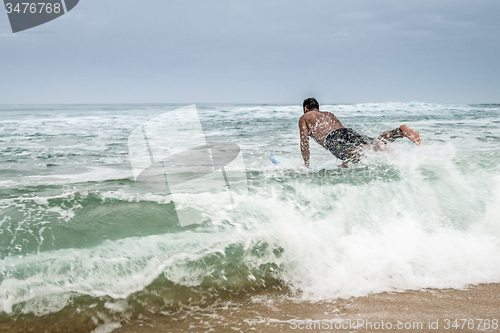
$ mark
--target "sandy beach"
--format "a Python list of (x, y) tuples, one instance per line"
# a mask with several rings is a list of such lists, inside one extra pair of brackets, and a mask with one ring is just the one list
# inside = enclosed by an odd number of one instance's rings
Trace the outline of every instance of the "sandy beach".
[[(315, 331), (319, 332), (338, 331), (355, 332), (378, 331), (398, 331), (397, 324), (403, 325), (401, 331), (426, 331), (446, 332), (451, 330), (467, 332), (476, 331), (497, 331), (500, 327), (494, 324), (493, 319), (500, 320), (500, 284), (486, 284), (477, 286), (470, 286), (463, 290), (431, 290), (376, 294), (365, 297), (338, 300), (330, 302), (294, 302), (273, 296), (251, 298), (238, 307), (229, 301), (211, 313), (196, 311), (188, 315), (184, 312), (167, 315), (154, 314), (140, 321), (129, 321), (114, 332), (133, 332), (273, 332)], [(459, 328), (452, 327), (456, 318)], [(490, 330), (484, 328), (489, 323), (485, 320), (489, 320)], [(356, 324), (360, 324), (358, 328), (352, 328)], [(393, 329), (387, 329), (391, 324)], [(464, 319), (468, 319), (464, 326)], [(371, 323), (371, 330), (367, 322)], [(420, 328), (417, 323), (423, 324)]]
[(101, 312), (93, 313), (66, 308), (59, 313), (43, 317), (24, 316), (2, 321), (0, 325), (0, 332), (86, 332), (145, 333), (168, 332), (282, 332), (311, 331), (320, 332), (343, 331), (348, 332), (391, 331), (426, 332), (430, 331), (443, 332), (455, 331), (472, 332), (499, 331), (500, 284), (484, 284), (460, 290), (425, 290), (375, 294), (365, 297), (333, 300), (329, 302), (318, 302), (294, 301), (278, 292), (271, 293), (265, 292), (253, 296), (245, 295), (229, 295), (212, 303), (201, 306), (196, 304), (178, 304), (172, 307), (159, 306), (156, 310), (151, 309), (130, 313), (113, 314), (113, 310), (105, 314)]

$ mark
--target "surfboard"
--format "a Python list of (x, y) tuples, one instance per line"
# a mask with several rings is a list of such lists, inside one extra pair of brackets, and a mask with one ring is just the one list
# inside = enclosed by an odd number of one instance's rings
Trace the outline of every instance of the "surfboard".
[(296, 168), (302, 166), (302, 164), (300, 160), (296, 159), (291, 159), (280, 156), (277, 156), (271, 153), (270, 158), (271, 162), (275, 165), (286, 168)]
[[(271, 162), (278, 167), (286, 169), (297, 169), (303, 166), (303, 161), (298, 159), (288, 158), (271, 154), (270, 157)], [(337, 165), (333, 165), (317, 166), (310, 166), (310, 170), (314, 172), (326, 170), (336, 170), (341, 169)]]

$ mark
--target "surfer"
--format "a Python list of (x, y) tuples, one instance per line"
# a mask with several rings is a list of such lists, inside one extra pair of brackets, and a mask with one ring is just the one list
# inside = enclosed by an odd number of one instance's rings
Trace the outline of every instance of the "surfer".
[(365, 149), (384, 150), (387, 143), (395, 141), (395, 139), (405, 137), (413, 141), (416, 145), (420, 145), (421, 141), (420, 135), (406, 125), (402, 125), (396, 129), (385, 131), (376, 139), (362, 135), (350, 128), (345, 128), (334, 114), (327, 112), (319, 111), (319, 102), (314, 98), (307, 98), (303, 103), (303, 109), (304, 113), (299, 120), (298, 124), (300, 131), (300, 146), (303, 159), (306, 167), (309, 167), (310, 152), (309, 147), (309, 136), (339, 159), (344, 161), (338, 167), (348, 168), (348, 162), (358, 163)]

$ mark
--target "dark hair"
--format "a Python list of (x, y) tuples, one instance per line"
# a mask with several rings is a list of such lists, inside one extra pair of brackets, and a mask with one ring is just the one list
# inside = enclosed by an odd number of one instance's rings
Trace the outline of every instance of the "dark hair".
[(303, 104), (303, 108), (307, 108), (309, 110), (313, 110), (318, 109), (319, 111), (319, 105), (318, 101), (314, 98), (311, 97), (304, 100)]

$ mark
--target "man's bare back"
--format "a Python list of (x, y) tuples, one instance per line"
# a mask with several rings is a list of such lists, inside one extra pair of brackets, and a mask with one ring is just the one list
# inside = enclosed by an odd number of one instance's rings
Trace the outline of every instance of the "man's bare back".
[(326, 148), (324, 145), (324, 136), (331, 131), (336, 129), (343, 128), (343, 126), (336, 116), (329, 112), (324, 112), (317, 110), (312, 110), (304, 114), (299, 120), (299, 126), (301, 134), (301, 139), (303, 135), (311, 136), (317, 143)]
[(344, 128), (341, 123), (333, 113), (319, 111), (319, 103), (313, 98), (309, 98), (304, 101), (303, 107), (304, 113), (299, 120), (300, 140), (300, 146), (305, 165), (309, 167), (310, 154), (309, 143), (309, 136), (313, 137), (316, 142), (340, 159), (345, 161), (339, 166), (347, 167), (348, 161), (357, 162), (362, 154), (362, 150), (370, 145), (376, 149), (383, 149), (386, 142), (393, 142), (396, 138), (403, 137), (407, 137), (416, 144), (420, 146), (421, 140), (419, 134), (405, 125), (402, 125), (396, 129), (384, 132), (376, 139), (363, 136), (351, 129)]

